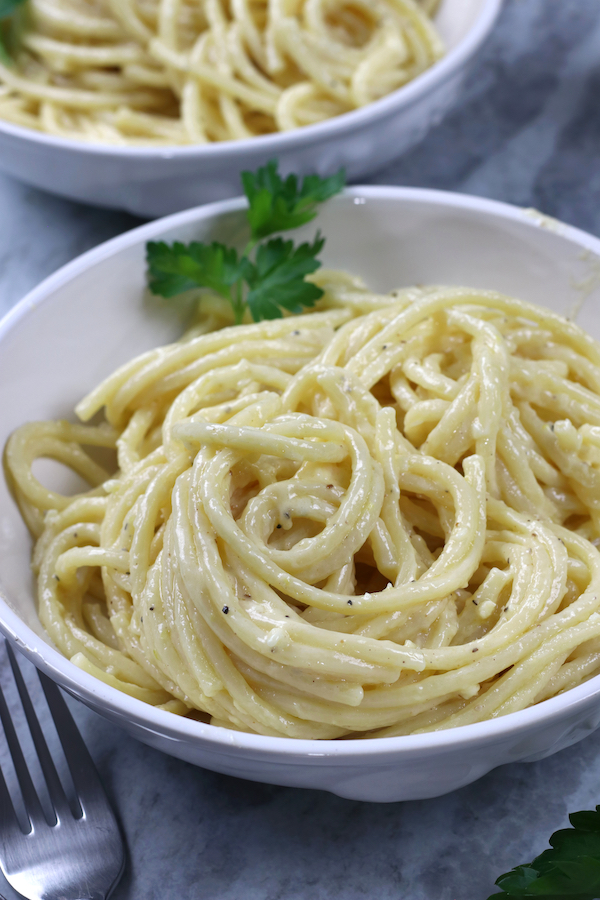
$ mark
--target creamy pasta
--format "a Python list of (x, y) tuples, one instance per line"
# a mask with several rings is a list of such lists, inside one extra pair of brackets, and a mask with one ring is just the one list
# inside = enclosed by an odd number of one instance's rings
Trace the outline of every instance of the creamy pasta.
[(192, 144), (245, 138), (317, 123), (365, 105), (397, 89), (430, 67), (442, 55), (442, 46), (431, 20), (438, 0), (29, 0), (13, 22), (16, 65), (0, 62), (0, 118), (61, 137), (128, 145)]
[[(145, 702), (237, 730), (299, 738), (379, 737), (429, 731), (494, 718), (553, 696), (600, 672), (600, 345), (562, 316), (499, 294), (460, 288), (410, 288), (379, 296), (345, 273), (321, 270), (312, 278), (326, 291), (317, 312), (236, 327), (221, 327), (219, 306), (180, 342), (148, 352), (119, 369), (81, 402), (76, 411), (83, 424), (104, 409), (102, 425), (44, 422), (25, 425), (11, 436), (4, 454), (10, 486), (36, 542), (33, 563), (39, 585), (39, 616), (56, 646), (81, 669)], [(91, 491), (68, 498), (41, 485), (31, 468), (43, 456), (65, 463), (90, 483)], [(100, 466), (92, 448), (113, 449), (119, 460), (114, 473)]]

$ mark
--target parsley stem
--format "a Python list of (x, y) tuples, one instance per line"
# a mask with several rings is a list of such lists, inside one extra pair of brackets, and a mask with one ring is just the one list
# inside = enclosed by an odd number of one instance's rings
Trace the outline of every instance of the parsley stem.
[(231, 301), (234, 313), (234, 320), (236, 325), (241, 324), (243, 318), (245, 306), (242, 293), (243, 287), (242, 281), (238, 280), (233, 286), (233, 294)]
[(257, 238), (251, 238), (248, 242), (243, 252), (242, 257), (248, 257), (249, 259), (251, 253), (255, 248), (258, 245), (259, 241)]

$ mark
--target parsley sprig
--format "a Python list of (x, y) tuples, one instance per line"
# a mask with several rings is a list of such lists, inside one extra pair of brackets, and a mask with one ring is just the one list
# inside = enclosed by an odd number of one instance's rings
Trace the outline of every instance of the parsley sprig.
[(326, 179), (315, 175), (305, 177), (301, 184), (293, 173), (284, 179), (279, 175), (276, 161), (271, 161), (255, 173), (242, 172), (242, 183), (248, 202), (247, 217), (250, 228), (250, 238), (243, 252), (216, 242), (209, 244), (199, 242), (183, 243), (148, 242), (147, 249), (149, 288), (155, 294), (169, 298), (198, 287), (209, 288), (229, 301), (233, 309), (235, 322), (239, 325), (248, 307), (254, 321), (281, 317), (284, 311), (299, 313), (306, 307), (312, 307), (323, 293), (319, 287), (305, 280), (305, 276), (315, 271), (321, 265), (317, 257), (325, 242), (318, 231), (313, 242), (297, 245), (278, 236), (265, 241), (270, 235), (300, 227), (316, 217), (318, 205), (341, 191), (346, 180), (343, 170)]
[(6, 64), (12, 63), (12, 59), (5, 44), (5, 20), (9, 19), (17, 10), (20, 7), (24, 4), (25, 0), (0, 0), (0, 61)]
[(548, 900), (598, 900), (600, 896), (600, 805), (593, 811), (583, 811), (574, 813), (569, 816), (572, 828), (557, 831), (550, 838), (551, 849), (545, 851), (528, 865), (522, 865), (499, 877), (496, 882), (503, 892), (492, 895), (488, 900), (526, 900), (530, 898), (544, 898)]

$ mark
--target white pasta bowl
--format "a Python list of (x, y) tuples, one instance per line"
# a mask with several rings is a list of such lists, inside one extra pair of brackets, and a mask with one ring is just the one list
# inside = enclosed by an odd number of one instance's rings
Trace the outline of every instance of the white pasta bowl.
[(443, 0), (435, 21), (448, 52), (439, 62), (410, 83), (377, 102), (327, 121), (291, 131), (243, 140), (198, 146), (150, 148), (122, 147), (64, 139), (0, 121), (0, 170), (20, 180), (64, 197), (101, 206), (119, 208), (146, 217), (155, 217), (239, 194), (241, 170), (254, 170), (276, 156), (284, 172), (331, 174), (344, 165), (351, 182), (379, 169), (418, 143), (445, 114), (457, 98), (468, 64), (492, 28), (503, 0)]
[[(328, 790), (345, 797), (376, 802), (432, 797), (470, 783), (496, 766), (510, 762), (539, 759), (575, 743), (600, 725), (600, 676), (537, 706), (489, 721), (428, 734), (368, 740), (317, 741), (258, 736), (228, 730), (179, 717), (127, 696), (77, 668), (51, 645), (37, 618), (30, 564), (31, 541), (3, 481), (0, 488), (0, 628), (38, 666), (81, 701), (143, 741), (170, 754), (209, 769), (257, 781)], [(446, 283), (498, 290), (570, 315), (578, 311), (578, 322), (600, 339), (597, 305), (600, 301), (600, 240), (536, 213), (482, 199), (424, 190), (369, 187), (351, 189), (322, 208), (318, 223), (327, 240), (323, 256), (325, 264), (358, 272), (377, 291), (418, 283)], [(134, 230), (91, 251), (53, 275), (21, 301), (0, 324), (0, 442), (2, 446), (13, 429), (28, 420), (69, 417), (76, 402), (114, 368), (140, 352), (175, 338), (181, 325), (163, 303), (144, 300), (146, 240), (235, 239), (244, 229), (243, 201), (238, 199), (184, 212)]]

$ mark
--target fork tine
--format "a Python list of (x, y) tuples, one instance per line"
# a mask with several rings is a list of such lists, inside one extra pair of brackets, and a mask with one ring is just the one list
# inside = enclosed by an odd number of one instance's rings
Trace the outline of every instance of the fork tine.
[(63, 787), (61, 783), (46, 742), (20, 669), (11, 646), (7, 642), (6, 647), (10, 663), (29, 728), (47, 786), (48, 792), (54, 808), (55, 813), (59, 819), (72, 815)]
[(17, 827), (22, 830), (15, 811), (13, 804), (2, 770), (0, 768), (0, 834), (7, 829)]
[[(0, 718), (11, 755), (30, 824), (33, 828), (47, 822), (44, 814), (17, 737), (3, 692), (0, 686)], [(4, 788), (8, 791), (5, 783)]]
[(108, 808), (109, 802), (99, 777), (93, 760), (82, 738), (63, 698), (56, 684), (42, 672), (38, 671), (39, 676), (63, 749), (82, 811), (85, 815), (87, 804), (102, 804)]

